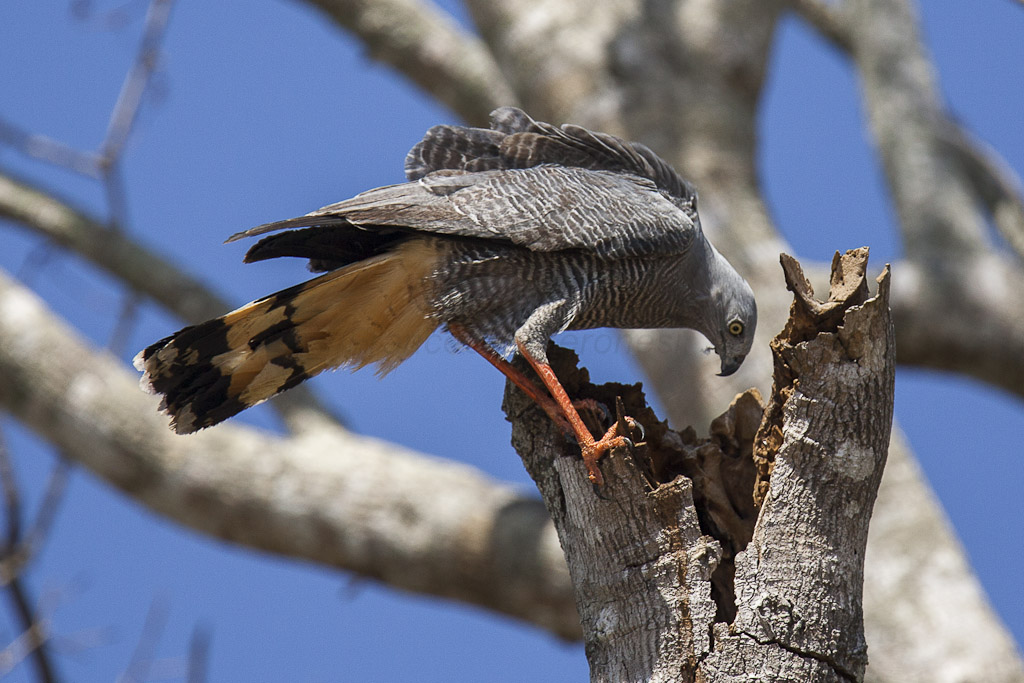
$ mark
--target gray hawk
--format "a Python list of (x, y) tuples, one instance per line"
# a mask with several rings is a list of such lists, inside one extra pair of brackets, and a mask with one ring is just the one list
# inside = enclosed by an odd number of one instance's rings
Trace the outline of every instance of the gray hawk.
[[(187, 433), (211, 426), (328, 368), (375, 365), (382, 375), (409, 357), (439, 325), (485, 357), (578, 439), (591, 481), (603, 481), (597, 462), (606, 450), (627, 440), (612, 427), (601, 439), (594, 439), (548, 363), (545, 346), (552, 335), (566, 329), (613, 328), (692, 328), (705, 335), (721, 359), (721, 375), (733, 374), (751, 349), (757, 317), (752, 289), (701, 232), (695, 190), (648, 147), (573, 125), (556, 126), (534, 120), (519, 109), (508, 107), (494, 111), (489, 129), (442, 125), (431, 128), (405, 159), (406, 183), (377, 188), (303, 216), (259, 226), (232, 236), (228, 241), (270, 233), (247, 251), (246, 263), (287, 256), (307, 258), (316, 278), (262, 298), (221, 317), (186, 328), (146, 348), (134, 359), (145, 387), (161, 395), (176, 432)], [(546, 392), (504, 358), (513, 349), (522, 354), (541, 379)]]

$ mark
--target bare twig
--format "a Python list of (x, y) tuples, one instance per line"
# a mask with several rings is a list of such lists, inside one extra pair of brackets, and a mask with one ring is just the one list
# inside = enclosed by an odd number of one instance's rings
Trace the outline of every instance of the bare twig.
[(0, 651), (0, 679), (5, 676), (24, 660), (35, 652), (35, 645), (38, 641), (40, 629), (36, 625), (22, 632)]
[[(134, 127), (143, 98), (158, 62), (158, 53), (168, 25), (173, 0), (152, 0), (148, 8), (142, 40), (134, 65), (126, 77), (110, 118), (106, 135), (100, 147), (100, 158), (101, 170), (108, 206), (110, 229), (117, 231), (126, 229), (129, 221), (127, 203), (121, 169), (122, 153)], [(137, 292), (131, 290), (126, 296), (109, 344), (112, 351), (123, 350), (130, 336), (130, 332), (136, 320), (141, 299)]]
[(135, 291), (128, 291), (123, 298), (122, 305), (115, 325), (111, 333), (107, 348), (114, 354), (119, 356), (126, 352), (131, 337), (131, 333), (138, 319), (139, 308), (143, 300), (142, 295)]
[(8, 535), (3, 551), (0, 555), (0, 586), (6, 586), (21, 574), (24, 568), (36, 554), (47, 537), (63, 495), (69, 466), (66, 460), (60, 460), (52, 472), (35, 520), (26, 533), (22, 533), (22, 512), (19, 493), (6, 452), (0, 444), (0, 475), (3, 479), (3, 487), (5, 494), (8, 519)]
[(27, 563), (33, 556), (37, 555), (42, 545), (48, 537), (64, 495), (68, 478), (71, 468), (70, 460), (64, 457), (60, 457), (54, 466), (47, 483), (43, 498), (35, 518), (22, 539), (20, 544), (22, 548), (20, 552), (23, 562)]
[(111, 214), (110, 223), (112, 227), (121, 228), (127, 223), (127, 213), (119, 167), (121, 156), (138, 115), (143, 96), (156, 66), (159, 47), (164, 37), (173, 0), (152, 0), (147, 14), (144, 32), (138, 55), (122, 86), (118, 99), (112, 111), (105, 137), (97, 152), (85, 152), (38, 134), (29, 133), (12, 123), (0, 120), (0, 141), (17, 149), (25, 155), (63, 167), (85, 176), (103, 181)]
[(209, 654), (211, 639), (211, 633), (206, 627), (199, 625), (194, 628), (190, 639), (186, 679), (187, 683), (205, 683), (207, 676)]
[(108, 170), (117, 163), (135, 123), (142, 100), (158, 61), (158, 52), (166, 32), (173, 0), (152, 0), (147, 13), (142, 41), (134, 65), (125, 80), (110, 119), (106, 136), (102, 144), (100, 153)]
[(117, 683), (141, 683), (147, 680), (150, 668), (154, 661), (155, 650), (167, 622), (169, 610), (166, 600), (158, 598), (153, 600), (147, 613), (143, 627), (128, 665), (124, 671), (117, 679)]
[(128, 25), (132, 18), (133, 14), (138, 14), (139, 6), (143, 4), (145, 0), (125, 0), (118, 5), (103, 9), (93, 14), (93, 0), (71, 0), (70, 6), (71, 14), (75, 19), (83, 22), (87, 21), (104, 30), (118, 30)]
[(0, 120), (0, 142), (12, 147), (28, 157), (47, 162), (93, 179), (99, 179), (103, 176), (100, 171), (101, 159), (98, 154), (91, 152), (84, 152), (40, 134), (30, 133), (7, 121)]
[(27, 640), (27, 645), (39, 679), (43, 683), (55, 683), (58, 679), (51, 659), (48, 642), (47, 627), (47, 621), (39, 618), (27, 594), (20, 577), (15, 577), (6, 585), (6, 591), (13, 604), (15, 612), (24, 630)]
[[(115, 232), (126, 230), (129, 220), (127, 203), (121, 169), (122, 154), (136, 122), (142, 101), (158, 62), (159, 49), (166, 32), (173, 0), (151, 0), (147, 13), (142, 40), (133, 66), (126, 76), (108, 122), (107, 132), (97, 152), (83, 152), (40, 135), (30, 134), (12, 124), (0, 121), (0, 139), (29, 156), (50, 162), (102, 182), (108, 205), (108, 227)], [(120, 349), (125, 345), (135, 320), (141, 300), (136, 290), (127, 294), (110, 343), (111, 349)]]
[(5, 444), (0, 438), (0, 478), (4, 495), (7, 520), (7, 533), (2, 554), (0, 554), (0, 579), (12, 604), (17, 619), (23, 630), (22, 635), (7, 647), (0, 659), (0, 667), (11, 668), (24, 658), (30, 656), (34, 664), (39, 680), (45, 683), (51, 683), (57, 680), (47, 641), (47, 621), (39, 616), (27, 593), (21, 574), (27, 553), (23, 552), (22, 528), (21, 519), (23, 515), (19, 490)]
[(19, 542), (21, 535), (21, 510), (20, 495), (12, 464), (9, 457), (2, 431), (0, 431), (0, 483), (3, 493), (7, 532), (2, 552), (4, 557), (11, 554)]

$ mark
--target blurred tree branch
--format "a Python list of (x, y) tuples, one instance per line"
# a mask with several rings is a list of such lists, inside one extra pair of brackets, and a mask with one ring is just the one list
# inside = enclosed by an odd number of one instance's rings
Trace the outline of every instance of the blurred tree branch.
[[(963, 205), (965, 210), (973, 204), (984, 205), (990, 218), (1019, 258), (1024, 258), (1024, 200), (1019, 179), (995, 151), (973, 136), (940, 105), (935, 83), (936, 77), (916, 31), (916, 19), (913, 6), (905, 1), (876, 5), (860, 5), (854, 0), (832, 5), (816, 0), (788, 0), (791, 7), (823, 36), (856, 61), (863, 76), (869, 107), (902, 106), (902, 114), (911, 116), (914, 132), (891, 129), (897, 119), (891, 111), (880, 112), (875, 122), (878, 147), (887, 160), (890, 182), (895, 182), (899, 175), (896, 163), (908, 155), (893, 151), (886, 143), (895, 141), (894, 136), (917, 138), (917, 144), (931, 145), (930, 162), (960, 174), (957, 184), (973, 194), (973, 201)], [(866, 23), (881, 17), (891, 17), (895, 20), (879, 34), (874, 33), (880, 27)], [(893, 63), (903, 65), (903, 69), (890, 71), (886, 66)], [(917, 208), (914, 214), (923, 219), (927, 214)], [(959, 194), (954, 194), (948, 201), (963, 200)]]
[(0, 655), (0, 674), (10, 671), (24, 658), (31, 657), (38, 679), (44, 683), (53, 683), (59, 680), (51, 652), (49, 619), (29, 596), (24, 580), (24, 571), (46, 537), (63, 494), (67, 467), (62, 463), (55, 468), (33, 524), (27, 530), (23, 521), (25, 515), (20, 490), (6, 446), (0, 433), (0, 488), (3, 494), (6, 532), (0, 552), (0, 582), (12, 603), (13, 611), (22, 631), (20, 636), (5, 646)]
[(102, 479), (172, 520), (219, 538), (255, 548), (353, 571), (396, 587), (479, 605), (534, 623), (567, 639), (580, 636), (561, 550), (542, 505), (488, 479), (471, 468), (420, 455), (374, 439), (352, 435), (313, 411), (305, 413), (294, 437), (280, 437), (231, 423), (184, 438), (171, 433), (154, 397), (138, 391), (137, 376), (115, 358), (93, 348), (52, 315), (32, 293), (0, 273), (0, 401), (0, 406)]
[(453, 19), (428, 0), (305, 0), (307, 4), (318, 9), (340, 26), (356, 35), (367, 47), (371, 57), (393, 67), (465, 120), (479, 124), (485, 123), (490, 111), (500, 106), (515, 104), (515, 96), (507, 84), (505, 75), (495, 64), (487, 47), (475, 36), (459, 27)]

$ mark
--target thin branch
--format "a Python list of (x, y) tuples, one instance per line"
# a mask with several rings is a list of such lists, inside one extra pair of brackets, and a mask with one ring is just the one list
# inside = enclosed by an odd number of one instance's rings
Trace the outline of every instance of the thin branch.
[(140, 308), (143, 300), (142, 295), (134, 290), (130, 290), (124, 295), (120, 311), (115, 325), (111, 333), (107, 347), (111, 353), (119, 356), (125, 353), (134, 327), (138, 320)]
[(44, 683), (51, 683), (57, 680), (48, 645), (47, 621), (39, 616), (27, 594), (27, 590), (22, 580), (22, 571), (28, 553), (24, 552), (25, 544), (22, 538), (22, 513), (21, 499), (11, 462), (4, 442), (0, 438), (0, 478), (4, 495), (7, 520), (7, 535), (0, 559), (0, 579), (13, 605), (15, 614), (24, 633), (5, 650), (5, 655), (0, 660), (10, 660), (10, 668), (25, 657), (31, 657), (39, 679)]
[(186, 679), (186, 683), (205, 683), (207, 675), (210, 645), (212, 637), (210, 631), (202, 626), (196, 626), (193, 630), (189, 645)]
[(154, 660), (154, 655), (156, 648), (167, 622), (169, 610), (166, 600), (159, 598), (153, 600), (147, 613), (142, 630), (140, 634), (128, 665), (118, 678), (116, 683), (142, 683), (149, 678), (149, 672)]
[(100, 179), (102, 175), (100, 170), (101, 156), (92, 152), (83, 152), (46, 136), (27, 132), (14, 124), (0, 119), (0, 142), (14, 148), (27, 157), (43, 161), (93, 179)]
[(148, 8), (142, 40), (135, 62), (124, 82), (110, 119), (106, 136), (100, 148), (101, 155), (108, 167), (120, 159), (121, 154), (134, 126), (143, 97), (157, 64), (160, 46), (165, 36), (174, 0), (152, 0)]
[(305, 0), (305, 3), (318, 8), (339, 25), (353, 33), (367, 45), (370, 56), (395, 68), (466, 121), (475, 124), (485, 124), (490, 111), (497, 107), (516, 103), (517, 98), (485, 44), (475, 36), (461, 29), (454, 20), (428, 0)]
[(100, 158), (103, 189), (106, 197), (108, 210), (108, 228), (113, 231), (122, 231), (126, 229), (129, 223), (128, 214), (128, 204), (124, 189), (124, 184), (121, 169), (121, 160), (117, 157), (104, 156)]
[(8, 518), (8, 537), (3, 552), (0, 556), (0, 586), (5, 586), (20, 576), (26, 566), (37, 553), (48, 536), (64, 493), (69, 465), (64, 459), (60, 460), (53, 470), (48, 481), (44, 495), (34, 522), (29, 527), (27, 533), (22, 533), (22, 512), (20, 498), (9, 458), (0, 443), (0, 474), (3, 480)]
[(3, 492), (7, 531), (5, 543), (1, 554), (5, 557), (11, 554), (17, 546), (21, 537), (21, 507), (20, 494), (12, 464), (9, 457), (2, 431), (0, 431), (0, 484)]
[(20, 578), (16, 576), (6, 585), (6, 591), (14, 606), (15, 611), (22, 626), (27, 640), (26, 646), (33, 662), (39, 679), (43, 683), (55, 683), (59, 680), (55, 672), (50, 653), (47, 634), (48, 628), (48, 622), (37, 617), (33, 606), (27, 595), (26, 590)]
[(21, 540), (19, 554), (21, 563), (28, 563), (34, 556), (38, 554), (44, 542), (48, 538), (64, 495), (68, 478), (71, 468), (70, 460), (60, 456), (54, 466), (47, 483), (36, 517)]
[(39, 631), (35, 624), (33, 627), (22, 632), (3, 648), (0, 652), (0, 679), (8, 674), (23, 661), (34, 653)]
[[(174, 0), (152, 0), (148, 8), (142, 40), (133, 66), (126, 77), (108, 123), (108, 128), (104, 140), (100, 146), (101, 172), (108, 205), (110, 230), (124, 231), (129, 223), (128, 208), (121, 167), (123, 151), (136, 122), (143, 98), (157, 65), (160, 46), (165, 36)], [(123, 351), (138, 315), (141, 297), (137, 291), (133, 290), (125, 294), (124, 301), (108, 346), (114, 352)]]

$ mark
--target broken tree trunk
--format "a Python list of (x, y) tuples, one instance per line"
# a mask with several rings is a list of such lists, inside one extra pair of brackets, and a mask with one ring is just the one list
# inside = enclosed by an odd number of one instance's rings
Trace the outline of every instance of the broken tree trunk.
[(795, 259), (783, 255), (783, 267), (795, 299), (787, 326), (772, 342), (776, 370), (772, 395), (763, 409), (756, 391), (744, 392), (711, 426), (709, 438), (698, 439), (693, 429), (673, 432), (646, 406), (639, 386), (591, 385), (570, 352), (553, 349), (551, 358), (570, 395), (614, 405), (616, 397), (647, 429), (647, 440), (632, 450), (619, 449), (602, 463), (606, 485), (595, 491), (579, 458), (578, 448), (515, 388), (506, 391), (506, 411), (513, 424), (512, 437), (555, 522), (574, 585), (593, 681), (862, 681), (867, 660), (861, 605), (864, 554), (868, 523), (886, 457), (892, 414), (895, 345), (888, 307), (889, 268), (878, 278), (878, 293), (870, 299), (865, 276), (867, 248), (835, 257), (829, 301), (817, 302)]

